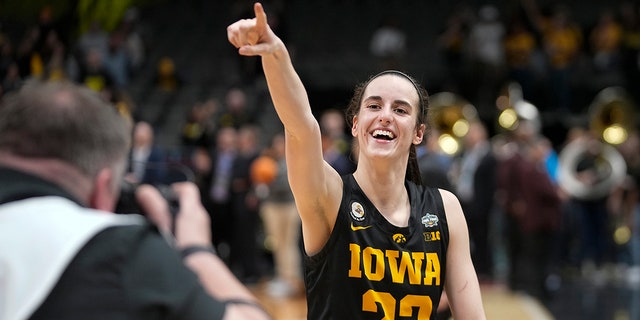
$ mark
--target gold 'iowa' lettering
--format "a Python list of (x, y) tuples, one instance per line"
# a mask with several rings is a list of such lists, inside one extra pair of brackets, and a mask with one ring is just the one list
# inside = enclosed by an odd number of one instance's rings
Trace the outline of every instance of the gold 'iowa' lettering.
[(348, 276), (352, 278), (360, 278), (364, 277), (373, 281), (382, 281), (386, 273), (385, 270), (388, 268), (391, 279), (394, 283), (404, 283), (406, 276), (410, 284), (419, 285), (440, 285), (440, 263), (437, 253), (421, 252), (412, 252), (393, 250), (383, 250), (370, 247), (366, 247), (363, 249), (357, 244), (352, 243), (348, 246), (351, 254), (351, 261)]

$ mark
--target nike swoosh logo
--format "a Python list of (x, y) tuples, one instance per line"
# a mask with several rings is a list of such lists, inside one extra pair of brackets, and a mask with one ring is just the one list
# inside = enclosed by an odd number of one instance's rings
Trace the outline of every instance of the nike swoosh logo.
[(371, 225), (367, 226), (354, 226), (352, 222), (351, 225), (351, 229), (354, 231), (365, 230), (371, 227)]

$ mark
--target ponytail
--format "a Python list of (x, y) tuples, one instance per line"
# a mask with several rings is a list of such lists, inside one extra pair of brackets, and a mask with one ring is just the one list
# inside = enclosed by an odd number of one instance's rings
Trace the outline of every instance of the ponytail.
[(406, 179), (418, 185), (423, 185), (422, 177), (421, 175), (417, 158), (416, 145), (411, 145), (409, 155), (406, 174)]

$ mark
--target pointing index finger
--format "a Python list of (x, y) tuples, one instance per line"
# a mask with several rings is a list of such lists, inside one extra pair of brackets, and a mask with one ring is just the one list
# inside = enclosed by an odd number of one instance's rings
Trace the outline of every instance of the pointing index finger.
[(263, 7), (262, 6), (260, 2), (256, 2), (254, 5), (254, 11), (256, 18), (256, 26), (261, 30), (262, 30), (266, 29), (267, 25), (267, 17)]

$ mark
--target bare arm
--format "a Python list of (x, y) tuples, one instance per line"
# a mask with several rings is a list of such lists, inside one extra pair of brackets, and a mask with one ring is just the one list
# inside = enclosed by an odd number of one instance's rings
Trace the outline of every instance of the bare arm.
[[(211, 296), (220, 301), (232, 299), (245, 301), (259, 305), (258, 301), (255, 297), (231, 272), (219, 257), (201, 250), (186, 257), (184, 262), (198, 277), (202, 285)], [(201, 204), (198, 188), (194, 184), (186, 182), (177, 184), (173, 186), (179, 198), (180, 204), (180, 211), (177, 215), (175, 233), (175, 245), (178, 250), (190, 246), (201, 246), (205, 247), (210, 245), (209, 215)], [(170, 233), (171, 227), (171, 220), (167, 203), (162, 196), (154, 187), (147, 185), (139, 186), (136, 196), (150, 220), (156, 222), (159, 228), (166, 233)], [(224, 319), (269, 319), (269, 317), (261, 308), (244, 304), (228, 304), (225, 313)]]
[(468, 230), (461, 206), (457, 198), (450, 191), (440, 190), (443, 200), (448, 223), (449, 227), (450, 239), (447, 252), (447, 265), (445, 289), (454, 319), (486, 319), (485, 315), (477, 276), (471, 260), (469, 242)]
[(305, 249), (310, 254), (317, 252), (326, 243), (334, 225), (342, 192), (342, 183), (338, 173), (323, 160), (319, 124), (313, 115), (303, 83), (296, 72), (284, 43), (269, 28), (266, 15), (260, 3), (255, 3), (254, 8), (256, 18), (240, 20), (227, 28), (229, 41), (239, 49), (239, 54), (249, 56), (260, 55), (270, 93), (277, 113), (285, 128), (287, 168), (291, 187), (295, 197), (298, 211), (302, 220)]

